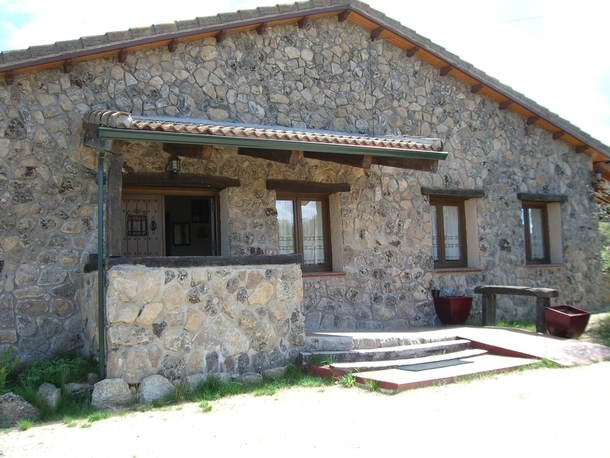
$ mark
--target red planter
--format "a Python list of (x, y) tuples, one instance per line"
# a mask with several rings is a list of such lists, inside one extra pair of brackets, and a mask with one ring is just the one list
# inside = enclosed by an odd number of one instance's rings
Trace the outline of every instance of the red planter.
[(463, 324), (469, 316), (472, 304), (472, 297), (434, 297), (434, 302), (435, 310), (441, 322), (448, 325), (456, 325)]
[(578, 338), (584, 331), (589, 321), (590, 313), (567, 305), (558, 305), (545, 308), (545, 321), (548, 332), (554, 336), (561, 337)]

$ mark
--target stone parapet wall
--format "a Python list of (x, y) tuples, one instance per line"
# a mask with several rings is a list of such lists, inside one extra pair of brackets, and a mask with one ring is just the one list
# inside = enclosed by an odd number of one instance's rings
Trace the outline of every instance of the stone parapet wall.
[[(124, 378), (129, 383), (137, 383), (150, 374), (160, 374), (171, 380), (178, 380), (193, 374), (226, 373), (233, 375), (261, 371), (286, 365), (294, 359), (298, 350), (305, 344), (304, 318), (301, 308), (303, 290), (300, 267), (295, 265), (241, 266), (172, 268), (153, 268), (136, 265), (118, 265), (109, 269), (106, 275), (106, 318), (107, 378)], [(84, 303), (86, 309), (88, 342), (93, 354), (97, 351), (97, 302), (94, 297), (97, 272), (87, 274)]]

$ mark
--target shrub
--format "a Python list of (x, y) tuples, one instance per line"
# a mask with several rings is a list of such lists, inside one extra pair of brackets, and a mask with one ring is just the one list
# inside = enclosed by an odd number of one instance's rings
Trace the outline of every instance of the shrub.
[(86, 378), (86, 374), (91, 370), (91, 363), (84, 359), (79, 357), (72, 358), (66, 357), (57, 357), (52, 359), (39, 359), (35, 360), (23, 371), (19, 374), (18, 378), (24, 387), (30, 387), (37, 388), (44, 383), (50, 383), (59, 387), (63, 387), (65, 383), (82, 381)]
[(13, 356), (13, 348), (9, 345), (0, 355), (0, 395), (5, 393), (7, 391), (5, 388), (7, 378), (9, 374), (18, 362), (19, 358)]

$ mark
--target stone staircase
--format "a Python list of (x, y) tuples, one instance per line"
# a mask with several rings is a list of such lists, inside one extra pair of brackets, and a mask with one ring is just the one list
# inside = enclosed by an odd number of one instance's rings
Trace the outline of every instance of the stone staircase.
[(472, 341), (454, 336), (434, 337), (429, 338), (421, 337), (416, 338), (382, 333), (378, 335), (366, 333), (313, 333), (307, 336), (307, 351), (300, 352), (297, 362), (310, 373), (323, 377), (339, 378), (350, 373), (354, 375), (357, 383), (370, 386), (371, 380), (382, 390), (395, 392), (442, 383), (451, 383), (462, 377), (477, 374), (515, 369), (521, 366), (534, 363), (537, 359), (521, 358), (495, 355), (482, 348), (476, 348)]

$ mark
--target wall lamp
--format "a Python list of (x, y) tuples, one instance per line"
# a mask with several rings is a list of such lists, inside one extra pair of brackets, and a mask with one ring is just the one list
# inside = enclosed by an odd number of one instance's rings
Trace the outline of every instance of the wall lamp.
[(171, 180), (175, 180), (177, 176), (181, 169), (181, 162), (178, 156), (176, 155), (172, 155), (168, 161), (167, 165), (166, 166), (166, 172), (168, 173), (170, 181)]

